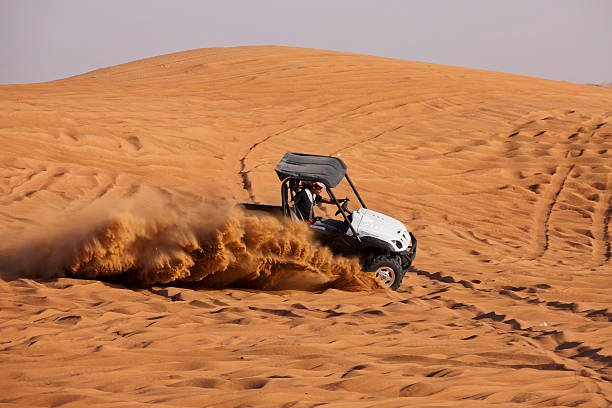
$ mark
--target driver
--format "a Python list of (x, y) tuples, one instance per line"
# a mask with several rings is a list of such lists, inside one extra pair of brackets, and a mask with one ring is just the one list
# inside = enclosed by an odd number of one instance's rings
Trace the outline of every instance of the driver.
[(329, 204), (333, 204), (334, 202), (321, 196), (321, 192), (325, 186), (322, 182), (307, 182), (302, 183), (303, 187), (301, 191), (297, 193), (293, 199), (296, 211), (301, 219), (311, 224), (315, 221), (316, 218), (321, 218), (314, 216), (314, 204), (319, 205), (322, 203)]

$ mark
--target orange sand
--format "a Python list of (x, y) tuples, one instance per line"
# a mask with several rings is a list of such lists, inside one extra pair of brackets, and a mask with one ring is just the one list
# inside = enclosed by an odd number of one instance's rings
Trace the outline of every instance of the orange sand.
[[(611, 249), (612, 143), (612, 90), (499, 73), (326, 51), (280, 47), (242, 47), (197, 50), (146, 59), (50, 83), (0, 86), (0, 402), (9, 406), (284, 406), (305, 407), (323, 403), (335, 407), (554, 405), (604, 407), (612, 403)], [(341, 156), (369, 207), (400, 219), (419, 238), (419, 252), (398, 293), (376, 289), (355, 271), (351, 260), (335, 259), (309, 244), (304, 231), (292, 233), (226, 215), (235, 201), (278, 203), (278, 182), (272, 168), (287, 150)], [(206, 241), (220, 250), (214, 291), (184, 283), (195, 278), (187, 252)], [(158, 283), (151, 287), (126, 287), (100, 281), (57, 277), (70, 270), (92, 277), (133, 268), (150, 271), (141, 281)], [(253, 278), (260, 277), (255, 289), (236, 289), (235, 283)], [(293, 234), (299, 237), (289, 251), (280, 249)], [(299, 269), (293, 277), (287, 263)]]

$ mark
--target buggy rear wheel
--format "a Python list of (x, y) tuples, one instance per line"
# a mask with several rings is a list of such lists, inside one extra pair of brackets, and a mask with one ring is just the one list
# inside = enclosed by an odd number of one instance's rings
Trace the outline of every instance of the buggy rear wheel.
[(399, 262), (396, 257), (383, 255), (375, 257), (368, 262), (365, 267), (366, 271), (374, 273), (377, 280), (382, 286), (393, 290), (397, 290), (401, 284), (405, 272), (402, 269)]

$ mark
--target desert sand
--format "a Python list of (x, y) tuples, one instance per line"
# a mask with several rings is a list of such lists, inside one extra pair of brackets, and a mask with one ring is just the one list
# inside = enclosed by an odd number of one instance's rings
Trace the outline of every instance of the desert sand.
[[(0, 405), (21, 406), (298, 407), (510, 406), (517, 405), (606, 407), (612, 405), (612, 348), (611, 301), (612, 89), (470, 69), (311, 49), (279, 47), (240, 47), (196, 50), (137, 61), (47, 83), (0, 86)], [(353, 260), (335, 257), (309, 240), (307, 228), (230, 211), (236, 202), (279, 203), (279, 183), (272, 169), (286, 151), (341, 156), (369, 208), (399, 218), (420, 240), (417, 256), (398, 293), (378, 288)]]

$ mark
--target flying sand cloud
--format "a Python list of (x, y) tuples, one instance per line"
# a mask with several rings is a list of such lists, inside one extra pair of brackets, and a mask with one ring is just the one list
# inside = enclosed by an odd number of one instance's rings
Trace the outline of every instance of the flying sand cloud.
[(2, 270), (9, 278), (30, 277), (52, 278), (65, 276), (92, 279), (109, 278), (136, 285), (197, 282), (201, 286), (210, 288), (241, 287), (269, 290), (288, 289), (317, 290), (330, 287), (351, 290), (371, 289), (378, 286), (373, 279), (362, 272), (358, 260), (336, 256), (328, 249), (317, 244), (312, 238), (312, 233), (306, 225), (292, 223), (264, 214), (247, 214), (237, 209), (221, 211), (207, 204), (197, 209), (179, 209), (148, 192), (120, 203), (105, 206), (97, 205), (59, 226), (46, 226), (46, 239), (22, 244), (16, 255), (2, 258)]

